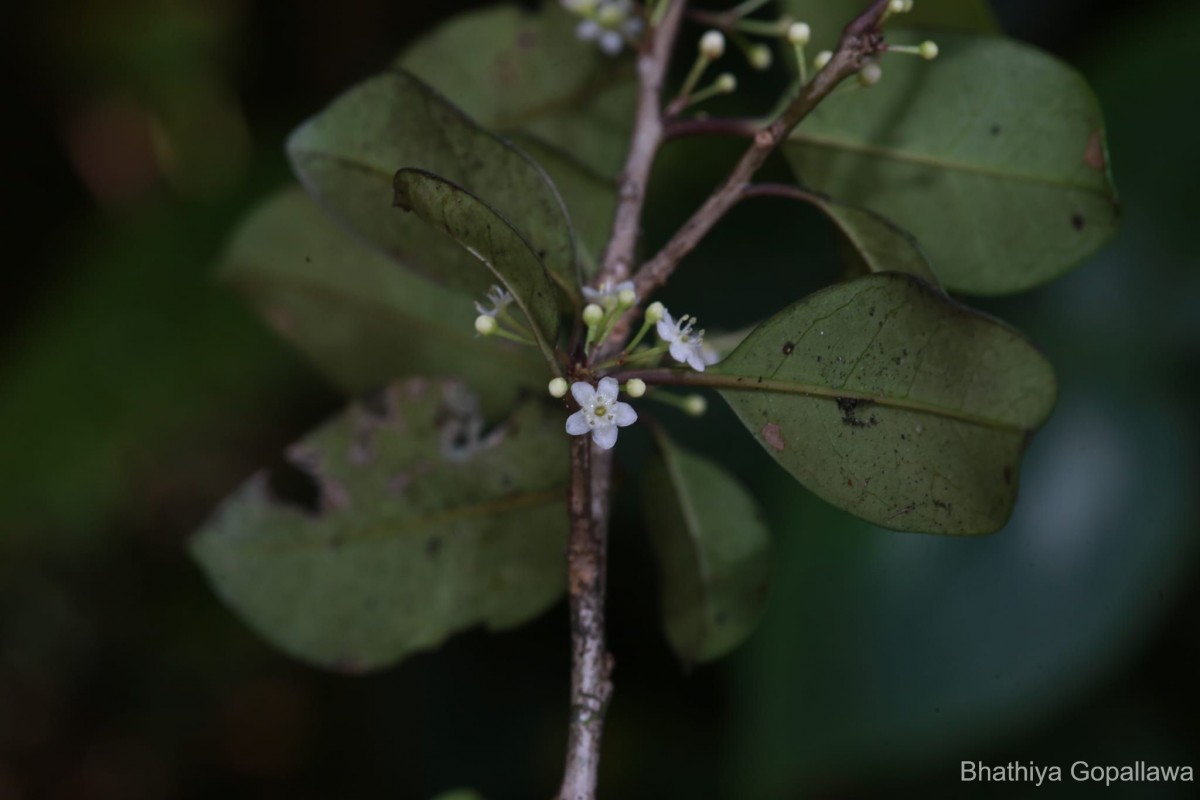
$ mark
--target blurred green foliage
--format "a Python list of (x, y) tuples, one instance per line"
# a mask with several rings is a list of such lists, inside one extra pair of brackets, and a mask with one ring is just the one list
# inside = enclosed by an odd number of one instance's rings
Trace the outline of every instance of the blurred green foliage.
[[(1095, 87), (1110, 126), (1111, 155), (1126, 215), (1115, 242), (1081, 270), (1023, 300), (987, 304), (1031, 334), (1063, 373), (1061, 411), (1028, 455), (1023, 497), (1011, 527), (987, 540), (955, 541), (874, 531), (810, 499), (796, 503), (790, 481), (749, 442), (731, 448), (739, 423), (713, 403), (701, 448), (751, 487), (781, 525), (773, 596), (762, 628), (732, 660), (684, 674), (660, 634), (652, 556), (633, 501), (616, 515), (610, 614), (618, 687), (608, 727), (603, 784), (614, 797), (962, 796), (955, 759), (1121, 762), (1136, 756), (1185, 763), (1199, 752), (1196, 643), (1196, 431), (1200, 282), (1191, 230), (1200, 203), (1189, 183), (1200, 156), (1192, 146), (1191, 41), (1200, 9), (1179, 3), (1057, 5), (995, 3), (1011, 33), (1033, 36), (1081, 67)], [(199, 202), (149, 195), (142, 203), (75, 216), (65, 237), (10, 256), (48, 272), (34, 294), (5, 296), (14, 319), (0, 368), (0, 498), (6, 558), (0, 572), (0, 731), (0, 795), (73, 797), (429, 797), (456, 786), (475, 785), (489, 798), (549, 796), (561, 765), (567, 658), (562, 610), (504, 638), (470, 634), (386, 674), (360, 679), (324, 677), (271, 653), (218, 606), (178, 545), (207, 507), (332, 406), (333, 395), (211, 278), (223, 237), (250, 201), (284, 179), (274, 152), (284, 130), (350, 78), (294, 59), (295, 41), (344, 41), (334, 60), (370, 75), (390, 54), (357, 50), (363, 41), (399, 45), (425, 8), (392, 8), (350, 3), (338, 11), (353, 34), (337, 40), (323, 8), (288, 7), (297, 27), (268, 37), (262, 22), (279, 20), (258, 3), (239, 53), (252, 64), (286, 55), (272, 85), (290, 105), (250, 111), (251, 127), (265, 144), (243, 189)], [(697, 253), (666, 300), (701, 317), (720, 309), (737, 325), (774, 310), (836, 275), (836, 235), (814, 213), (766, 200), (740, 211)], [(648, 244), (660, 241), (727, 165), (720, 152), (701, 161), (683, 143), (667, 149)], [(731, 261), (745, 267), (719, 294), (706, 289)], [(53, 140), (57, 108), (32, 121)], [(1067, 27), (1046, 27), (1065, 7), (1078, 12)], [(32, 231), (53, 230), (45, 220), (16, 217)], [(60, 3), (55, 21), (85, 27)], [(131, 37), (154, 17), (134, 11)], [(696, 427), (667, 411), (667, 427)], [(639, 468), (631, 446), (625, 479)], [(71, 63), (62, 50), (43, 60)], [(747, 254), (747, 235), (764, 246)]]

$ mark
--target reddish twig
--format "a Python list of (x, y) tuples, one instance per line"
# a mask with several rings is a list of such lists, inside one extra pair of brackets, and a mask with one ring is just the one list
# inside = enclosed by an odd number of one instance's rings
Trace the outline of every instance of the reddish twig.
[(829, 63), (804, 86), (799, 94), (772, 123), (755, 134), (753, 143), (725, 181), (676, 233), (660, 252), (642, 266), (633, 279), (639, 296), (645, 297), (657, 287), (663, 285), (680, 262), (742, 197), (753, 176), (788, 135), (840, 82), (860, 70), (864, 58), (879, 52), (884, 44), (877, 30), (887, 8), (887, 0), (876, 0), (868, 10), (846, 26), (839, 46)]

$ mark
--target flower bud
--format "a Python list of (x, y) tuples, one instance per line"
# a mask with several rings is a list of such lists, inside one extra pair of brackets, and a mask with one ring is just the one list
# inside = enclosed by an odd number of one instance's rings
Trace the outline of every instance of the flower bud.
[(787, 34), (787, 39), (792, 45), (801, 46), (808, 44), (811, 38), (811, 30), (808, 24), (801, 22), (793, 23), (788, 29)]
[(888, 7), (888, 12), (895, 14), (905, 13), (906, 9), (906, 4), (905, 0), (890, 0)]
[(626, 393), (632, 398), (639, 398), (645, 395), (647, 387), (643, 380), (634, 378), (629, 380), (625, 386)]
[(882, 68), (878, 63), (872, 60), (865, 60), (859, 72), (858, 76), (860, 84), (865, 87), (870, 87), (875, 85), (882, 79)]
[(818, 70), (824, 69), (832, 59), (833, 55), (831, 51), (825, 50), (818, 53), (814, 59), (814, 67)]
[(605, 316), (605, 311), (599, 304), (591, 303), (584, 307), (582, 314), (582, 318), (585, 324), (592, 326), (600, 324), (603, 320)]
[(548, 391), (551, 396), (555, 398), (561, 398), (565, 396), (569, 388), (567, 381), (560, 377), (556, 377), (549, 382), (548, 387)]
[(706, 412), (707, 408), (707, 402), (706, 398), (700, 395), (689, 395), (682, 400), (682, 409), (689, 415), (695, 417), (703, 416)]
[(598, 8), (595, 14), (595, 19), (602, 27), (610, 29), (618, 27), (621, 23), (625, 21), (626, 13), (618, 4), (612, 3), (606, 3)]
[(698, 47), (699, 52), (702, 57), (711, 61), (717, 60), (724, 54), (725, 48), (725, 38), (721, 32), (716, 30), (710, 30), (701, 37)]
[(625, 309), (631, 308), (636, 303), (637, 299), (636, 292), (632, 289), (626, 288), (617, 293), (618, 308)]
[(767, 70), (771, 65), (773, 58), (771, 50), (768, 46), (760, 44), (752, 47), (746, 53), (747, 60), (750, 66), (755, 69), (761, 71)]
[(933, 60), (938, 57), (939, 51), (938, 45), (935, 42), (927, 40), (921, 43), (918, 49), (920, 56), (926, 60)]
[(726, 94), (733, 93), (737, 87), (737, 81), (735, 76), (730, 73), (722, 73), (715, 81), (714, 87), (718, 92)]
[(664, 318), (665, 306), (660, 302), (655, 302), (646, 308), (645, 317), (646, 321), (650, 323), (656, 323)]
[(491, 315), (484, 314), (477, 317), (474, 324), (475, 328), (479, 335), (485, 336), (489, 336), (495, 333), (499, 325)]

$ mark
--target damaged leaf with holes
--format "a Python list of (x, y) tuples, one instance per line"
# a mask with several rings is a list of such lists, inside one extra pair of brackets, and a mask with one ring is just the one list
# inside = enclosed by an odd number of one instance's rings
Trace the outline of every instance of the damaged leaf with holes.
[(999, 530), (1009, 518), (1016, 499), (1020, 459), (1033, 432), (1044, 423), (1055, 405), (1056, 385), (1051, 365), (1028, 341), (1008, 326), (958, 304), (923, 281), (900, 273), (883, 273), (834, 286), (797, 303), (761, 325), (712, 371), (723, 396), (767, 452), (801, 483), (832, 504), (877, 525), (900, 530), (955, 534), (981, 534)]
[(414, 379), (391, 384), (377, 395), (354, 406), (289, 449), (286, 458), (314, 484), (317, 500), (311, 509), (274, 496), (267, 472), (257, 474), (226, 501), (192, 542), (192, 550), (218, 594), (259, 633), (290, 654), (323, 668), (353, 672), (377, 669), (441, 644), (449, 635), (480, 624), (499, 631), (535, 618), (559, 598), (564, 588), (566, 453), (561, 446), (561, 416), (539, 403), (522, 404), (504, 425), (485, 431), (477, 399), (460, 382)]

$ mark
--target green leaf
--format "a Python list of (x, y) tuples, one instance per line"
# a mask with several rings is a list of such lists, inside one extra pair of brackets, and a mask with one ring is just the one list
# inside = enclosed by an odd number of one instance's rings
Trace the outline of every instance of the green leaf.
[(611, 233), (617, 201), (616, 184), (614, 180), (590, 169), (565, 152), (529, 135), (513, 133), (513, 141), (533, 157), (547, 173), (562, 196), (572, 219), (583, 275), (589, 279), (595, 276)]
[(453, 100), (467, 113), (488, 128), (507, 135), (522, 132), (571, 155), (590, 171), (613, 177), (622, 167), (629, 141), (636, 102), (636, 79), (627, 62), (615, 60), (576, 39), (577, 17), (548, 1), (537, 14), (508, 4), (457, 15), (413, 44), (396, 62)]
[(877, 525), (902, 530), (961, 534), (990, 533), (1005, 525), (1016, 499), (1020, 458), (1032, 433), (1049, 415), (1055, 402), (1055, 380), (1050, 363), (1014, 330), (957, 304), (919, 279), (898, 273), (882, 273), (835, 286), (797, 303), (764, 323), (704, 379), (719, 388), (736, 413), (774, 459), (804, 485), (829, 502)]
[(770, 575), (770, 538), (755, 500), (728, 472), (712, 462), (675, 445), (664, 435), (657, 435), (659, 450), (644, 472), (644, 512), (661, 570), (663, 623), (672, 648), (686, 662), (706, 662), (722, 657), (740, 645), (753, 632), (766, 605)]
[(577, 294), (578, 274), (570, 225), (561, 198), (540, 167), (531, 158), (476, 125), (445, 99), (406, 72), (388, 72), (365, 81), (337, 98), (329, 107), (294, 131), (286, 145), (296, 174), (324, 206), (369, 244), (442, 284), (476, 293), (487, 288), (487, 274), (473, 256), (415, 217), (401, 218), (391, 208), (393, 178), (398, 169), (419, 168), (455, 183), (484, 200), (519, 231), (558, 282), (571, 294)]
[(480, 623), (498, 630), (518, 625), (541, 613), (560, 596), (564, 586), (566, 460), (561, 415), (534, 403), (520, 407), (506, 426), (485, 435), (475, 398), (459, 383), (415, 379), (389, 385), (376, 399), (356, 405), (288, 450), (288, 461), (314, 483), (319, 498), (314, 511), (274, 497), (267, 473), (256, 474), (222, 505), (192, 543), (192, 551), (220, 596), (265, 638), (296, 657), (326, 668), (356, 672), (384, 667), (416, 652), (439, 646), (449, 635)]
[(397, 207), (413, 213), (431, 225), (444, 231), (487, 267), (488, 271), (512, 296), (524, 315), (534, 337), (552, 369), (557, 369), (555, 354), (560, 322), (556, 292), (547, 272), (528, 242), (494, 209), (460, 186), (422, 170), (403, 169), (394, 178), (394, 202)]
[[(890, 16), (884, 28), (890, 39), (895, 31), (914, 28), (941, 31), (955, 31), (990, 34), (1000, 33), (1000, 29), (993, 12), (986, 0), (918, 0), (910, 13)], [(821, 50), (835, 49), (845, 25), (865, 10), (870, 0), (780, 0), (781, 11), (808, 23), (812, 30), (812, 42), (805, 48), (810, 57)]]
[(822, 211), (835, 225), (844, 245), (847, 276), (852, 278), (872, 273), (894, 271), (913, 275), (936, 285), (937, 279), (918, 243), (912, 235), (881, 215), (869, 210), (842, 204), (820, 195), (804, 192), (796, 197)]
[(473, 299), (429, 282), (363, 246), (325, 214), (305, 192), (298, 187), (283, 191), (265, 202), (241, 225), (226, 254), (221, 276), (249, 298), (280, 334), (293, 343), (344, 391), (355, 396), (396, 378), (415, 374), (464, 377), (480, 396), (487, 415), (507, 414), (522, 388), (539, 387), (546, 381), (546, 367), (533, 349), (497, 339), (481, 339), (475, 335)]
[(829, 98), (793, 134), (784, 151), (804, 183), (849, 204), (870, 208), (885, 215), (917, 236), (939, 278), (949, 290), (978, 294), (1000, 294), (1021, 291), (1057, 277), (1098, 248), (1114, 231), (1118, 216), (1116, 197), (1108, 172), (1102, 115), (1089, 87), (1075, 71), (1035, 49), (1005, 39), (947, 34), (936, 37), (943, 54), (934, 62), (894, 56), (884, 59), (884, 80), (869, 91), (848, 91)]

